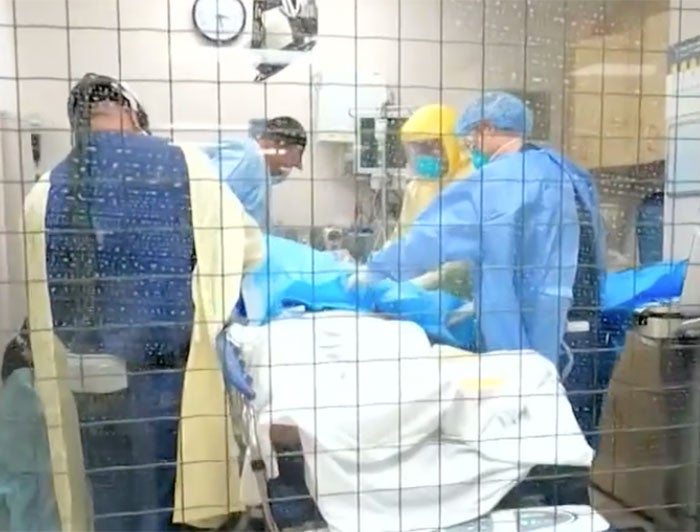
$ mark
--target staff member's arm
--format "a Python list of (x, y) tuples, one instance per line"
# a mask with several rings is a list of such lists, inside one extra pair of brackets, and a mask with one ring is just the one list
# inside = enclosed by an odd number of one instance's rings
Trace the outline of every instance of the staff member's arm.
[(476, 292), (478, 296), (475, 309), (479, 319), (480, 329), (488, 350), (508, 349), (516, 345), (528, 348), (521, 317), (520, 303), (513, 283), (513, 267), (518, 241), (516, 227), (516, 213), (521, 211), (522, 199), (520, 182), (502, 177), (515, 168), (503, 159), (488, 165), (467, 179), (456, 182), (444, 190), (418, 218), (409, 231), (403, 238), (371, 256), (366, 266), (367, 274), (370, 279), (389, 277), (398, 281), (413, 279), (447, 262), (468, 261), (478, 266)]
[(476, 261), (480, 256), (479, 228), (481, 223), (481, 211), (478, 199), (482, 195), (478, 175), (469, 179), (459, 181), (451, 185), (435, 198), (417, 218), (402, 238), (391, 243), (381, 250), (372, 254), (368, 260), (366, 268), (369, 275), (375, 277), (388, 277), (398, 281), (409, 280), (436, 269), (442, 264), (448, 262), (469, 260)]

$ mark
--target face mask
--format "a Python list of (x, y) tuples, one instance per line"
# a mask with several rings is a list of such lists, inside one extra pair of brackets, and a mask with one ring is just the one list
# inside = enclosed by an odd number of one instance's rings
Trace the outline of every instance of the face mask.
[(443, 168), (442, 160), (438, 157), (427, 155), (419, 155), (414, 158), (413, 169), (416, 176), (428, 179), (439, 179), (443, 172), (442, 166)]
[(489, 162), (489, 158), (484, 152), (477, 148), (473, 148), (471, 151), (471, 158), (473, 166), (477, 170), (481, 168)]
[(277, 174), (270, 174), (270, 184), (274, 185), (278, 184), (286, 180), (291, 172), (291, 169), (287, 168), (281, 168)]

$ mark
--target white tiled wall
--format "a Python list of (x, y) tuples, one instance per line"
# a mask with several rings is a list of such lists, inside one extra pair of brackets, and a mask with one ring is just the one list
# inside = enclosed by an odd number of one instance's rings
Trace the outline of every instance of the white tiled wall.
[[(11, 324), (14, 320), (9, 302), (12, 296), (10, 282), (11, 276), (8, 255), (12, 244), (11, 239), (7, 234), (9, 229), (8, 224), (18, 213), (10, 208), (10, 203), (3, 199), (9, 194), (11, 186), (6, 183), (12, 180), (11, 172), (6, 168), (7, 164), (5, 159), (4, 140), (7, 136), (15, 134), (6, 131), (0, 126), (0, 291), (0, 350), (11, 334)], [(15, 67), (14, 52), (14, 38), (11, 26), (12, 21), (11, 0), (0, 0), (0, 110), (4, 110), (9, 113), (15, 111), (16, 95), (16, 85), (13, 80)], [(0, 118), (0, 124), (4, 123)]]
[[(187, 123), (214, 128), (216, 123), (246, 125), (249, 118), (289, 113), (310, 124), (309, 64), (292, 65), (265, 86), (251, 84), (252, 71), (236, 46), (217, 49), (204, 43), (192, 29), (191, 16), (192, 0), (71, 0), (67, 3), (55, 0), (22, 0), (16, 2), (21, 114), (39, 114), (46, 128), (66, 128), (64, 101), (69, 87), (68, 72), (73, 80), (89, 70), (118, 76), (130, 82), (147, 107), (153, 124)], [(484, 26), (481, 0), (318, 0), (321, 37), (314, 58), (315, 69), (328, 64), (381, 72), (405, 105), (419, 105), (441, 100), (460, 106), (483, 87), (522, 87), (527, 77), (529, 90), (552, 88), (557, 92), (562, 88), (564, 18), (551, 15), (559, 2), (537, 2), (528, 19), (528, 36), (539, 45), (525, 51), (525, 19), (521, 1), (493, 2), (488, 9)], [(274, 218), (289, 224), (308, 224), (312, 218), (317, 224), (350, 222), (354, 212), (353, 183), (330, 174), (337, 168), (331, 150), (317, 149), (302, 175), (279, 188), (273, 200)], [(46, 132), (44, 144), (44, 165), (52, 165), (62, 156), (68, 145), (67, 133)], [(553, 125), (559, 121), (558, 97), (553, 95)], [(312, 198), (309, 178), (317, 180)]]
[[(17, 118), (17, 93), (14, 31), (13, 31), (12, 0), (0, 0), (0, 349), (4, 349), (5, 343), (18, 329), (25, 314), (24, 295), (24, 267), (21, 225), (22, 199), (29, 184), (22, 182), (22, 164), (29, 161), (25, 158), (20, 158), (20, 142), (29, 143), (28, 134), (19, 135), (18, 131), (22, 125)], [(28, 165), (30, 184), (33, 173)]]

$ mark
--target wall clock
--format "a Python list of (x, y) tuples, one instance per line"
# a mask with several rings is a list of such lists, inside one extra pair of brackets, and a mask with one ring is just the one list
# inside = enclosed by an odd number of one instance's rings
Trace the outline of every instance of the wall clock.
[(192, 11), (192, 18), (196, 29), (205, 39), (217, 44), (226, 44), (235, 41), (244, 31), (247, 16), (245, 7), (241, 0), (195, 0)]

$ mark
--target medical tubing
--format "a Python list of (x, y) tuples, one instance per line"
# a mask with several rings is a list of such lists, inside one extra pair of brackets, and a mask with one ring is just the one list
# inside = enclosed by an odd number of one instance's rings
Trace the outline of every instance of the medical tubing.
[(567, 362), (562, 370), (561, 375), (561, 379), (562, 383), (566, 382), (567, 378), (571, 373), (573, 369), (575, 360), (573, 352), (569, 346), (564, 342), (562, 342), (562, 348), (567, 358)]

